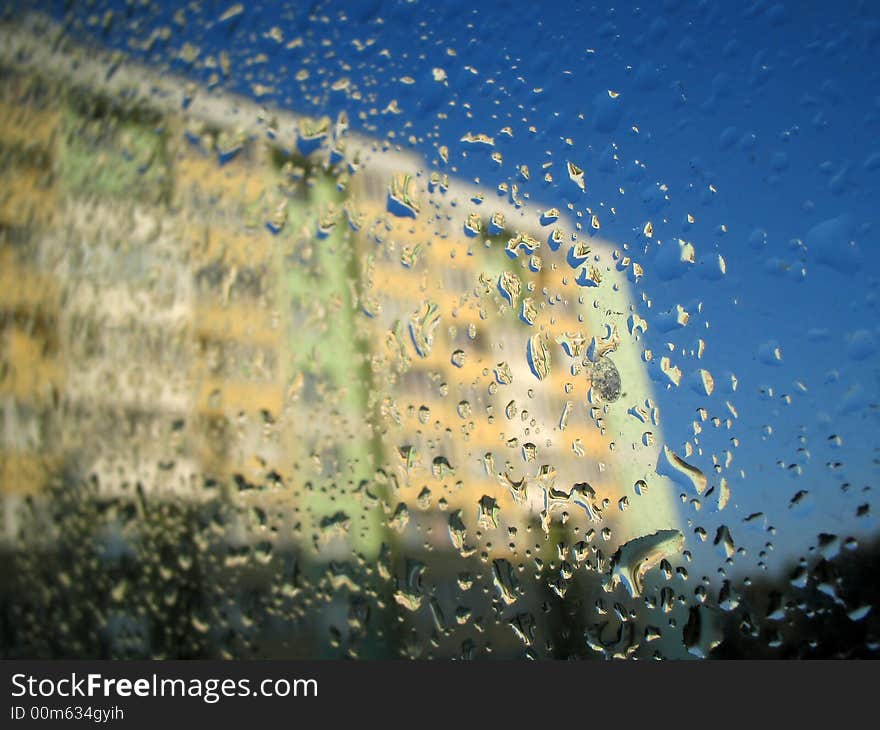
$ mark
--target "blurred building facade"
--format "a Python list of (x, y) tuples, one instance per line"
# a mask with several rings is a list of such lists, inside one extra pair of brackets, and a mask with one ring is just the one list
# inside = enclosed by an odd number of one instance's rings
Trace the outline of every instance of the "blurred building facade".
[(29, 35), (4, 33), (2, 141), (2, 369), (0, 385), (4, 416), (0, 489), (5, 499), (6, 539), (15, 539), (15, 505), (61, 473), (73, 473), (109, 496), (142, 491), (198, 500), (220, 493), (252, 510), (245, 530), (312, 546), (328, 559), (356, 551), (375, 556), (388, 541), (419, 549), (522, 556), (556, 523), (571, 521), (581, 539), (606, 545), (605, 555), (630, 538), (677, 525), (672, 485), (655, 473), (660, 437), (622, 255), (562, 212), (524, 203), (513, 190), (481, 190), (428, 168), (416, 157), (348, 132), (346, 119), (308, 120), (123, 64), (108, 75), (105, 57), (60, 42), (52, 50)]

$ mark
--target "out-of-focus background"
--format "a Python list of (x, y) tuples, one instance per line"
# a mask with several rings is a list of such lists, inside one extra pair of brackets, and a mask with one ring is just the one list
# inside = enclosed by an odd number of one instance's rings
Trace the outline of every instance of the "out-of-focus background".
[(5, 657), (599, 658), (866, 657), (877, 654), (877, 522), (873, 509), (878, 395), (874, 260), (879, 19), (871, 4), (718, 7), (695, 3), (571, 10), (439, 7), (404, 2), (281, 4), (95, 2), (81, 5), (11, 3), (0, 22), (0, 546), (0, 650)]

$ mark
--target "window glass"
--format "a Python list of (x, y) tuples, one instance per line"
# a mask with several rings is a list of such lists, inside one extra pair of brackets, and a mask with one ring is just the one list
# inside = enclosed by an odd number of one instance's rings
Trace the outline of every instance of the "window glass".
[(5, 657), (194, 658), (757, 658), (872, 657), (878, 651), (876, 477), (878, 416), (877, 233), (880, 13), (874, 3), (823, 3), (491, 4), (403, 2), (242, 3), (97, 0), (86, 3), (6, 3), (0, 26), (0, 652)]

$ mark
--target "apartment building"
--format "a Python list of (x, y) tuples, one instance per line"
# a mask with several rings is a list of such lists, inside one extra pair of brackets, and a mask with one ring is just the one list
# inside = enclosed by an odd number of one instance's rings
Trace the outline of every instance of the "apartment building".
[(123, 63), (108, 76), (102, 54), (60, 43), (53, 48), (5, 28), (2, 85), (2, 272), (2, 484), (8, 537), (15, 532), (14, 508), (23, 494), (36, 494), (60, 474), (91, 484), (109, 498), (138, 492), (199, 501), (218, 494), (244, 508), (240, 539), (267, 539), (311, 546), (320, 558), (378, 554), (383, 543), (488, 556), (522, 554), (562, 521), (609, 554), (624, 541), (678, 524), (673, 484), (654, 473), (662, 437), (641, 350), (623, 254), (600, 238), (593, 224), (518, 198), (510, 189), (484, 190), (427, 166), (418, 157), (348, 131), (345, 118), (311, 120)]

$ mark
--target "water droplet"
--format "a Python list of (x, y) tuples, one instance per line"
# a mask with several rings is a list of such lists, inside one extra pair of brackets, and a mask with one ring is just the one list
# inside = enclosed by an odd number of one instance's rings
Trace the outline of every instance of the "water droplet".
[(501, 294), (508, 302), (510, 306), (516, 308), (522, 287), (521, 282), (518, 276), (511, 272), (505, 271), (499, 276), (498, 285), (498, 289)]
[(717, 647), (723, 639), (723, 630), (717, 617), (706, 605), (697, 605), (690, 608), (688, 621), (683, 630), (683, 643), (689, 653), (699, 658), (707, 658), (713, 648)]
[(528, 340), (527, 351), (527, 358), (529, 366), (532, 372), (539, 380), (543, 380), (549, 376), (551, 364), (550, 350), (544, 337), (540, 334), (536, 334)]
[(534, 325), (538, 314), (538, 312), (531, 297), (528, 297), (523, 300), (520, 318), (522, 321), (529, 325)]
[(398, 451), (401, 458), (404, 462), (405, 467), (407, 471), (411, 471), (414, 467), (418, 459), (418, 453), (415, 447), (411, 445), (406, 445), (399, 447)]
[(432, 475), (438, 479), (442, 479), (450, 475), (454, 475), (455, 471), (445, 456), (436, 456), (432, 462)]
[(736, 548), (735, 544), (729, 529), (725, 524), (718, 527), (713, 543), (720, 551), (722, 556), (726, 558), (730, 558), (734, 555)]
[(485, 495), (479, 500), (478, 507), (478, 524), (485, 529), (494, 529), (498, 527), (499, 506), (496, 500), (489, 496)]
[(388, 523), (390, 528), (401, 534), (408, 524), (410, 518), (409, 511), (406, 504), (401, 502), (397, 506)]
[(513, 604), (518, 600), (519, 584), (514, 574), (513, 567), (509, 561), (505, 559), (497, 559), (493, 561), (493, 583), (502, 601), (508, 606)]
[(680, 554), (684, 544), (684, 536), (679, 530), (669, 529), (638, 537), (620, 546), (612, 558), (611, 565), (612, 586), (621, 582), (632, 597), (637, 597), (642, 593), (645, 574), (663, 559)]
[(468, 132), (463, 136), (461, 137), (460, 141), (472, 144), (479, 144), (489, 146), (494, 146), (495, 143), (494, 138), (484, 133), (476, 133)]
[(478, 213), (470, 213), (467, 217), (464, 227), (465, 234), (470, 237), (475, 237), (480, 235), (482, 231), (482, 220)]
[(491, 215), (489, 227), (489, 233), (492, 235), (496, 235), (504, 229), (505, 225), (505, 217), (503, 212), (497, 211)]
[(512, 258), (517, 258), (520, 248), (524, 249), (529, 254), (533, 254), (541, 245), (540, 241), (525, 233), (519, 233), (517, 236), (510, 238), (506, 246), (505, 250), (508, 256)]
[(585, 191), (585, 185), (584, 172), (581, 168), (570, 161), (567, 161), (567, 169), (569, 178), (583, 191)]
[(510, 367), (506, 361), (502, 361), (496, 365), (493, 369), (495, 380), (499, 385), (509, 385), (513, 380), (513, 376)]
[(414, 179), (409, 175), (400, 173), (393, 176), (389, 186), (387, 210), (397, 217), (417, 217), (419, 210), (419, 204), (415, 189)]
[(418, 355), (424, 358), (429, 354), (433, 345), (434, 332), (440, 320), (439, 308), (435, 303), (426, 301), (420, 310), (413, 314), (410, 320), (409, 327), (412, 341)]
[(460, 552), (464, 558), (473, 554), (476, 548), (467, 546), (465, 542), (467, 532), (466, 527), (461, 517), (462, 513), (461, 510), (457, 510), (450, 515), (448, 522), (448, 527), (450, 538), (454, 548)]
[(566, 354), (570, 357), (580, 357), (583, 351), (586, 341), (584, 336), (581, 331), (570, 332), (566, 331), (556, 337), (556, 342), (560, 344)]
[(408, 558), (406, 563), (405, 576), (401, 586), (399, 585), (394, 595), (395, 601), (400, 605), (410, 611), (416, 611), (420, 606), (423, 599), (423, 591), (421, 583), (421, 579), (426, 566), (421, 562)]
[(548, 225), (552, 223), (557, 221), (560, 216), (560, 211), (556, 208), (550, 208), (542, 213), (540, 220), (541, 225)]
[(228, 8), (219, 18), (219, 22), (223, 23), (238, 16), (244, 12), (244, 6), (240, 3), (236, 3)]
[(572, 401), (566, 401), (561, 414), (559, 421), (559, 430), (565, 430), (567, 426), (569, 417), (572, 411), (574, 405)]
[(421, 510), (425, 510), (429, 509), (431, 505), (431, 498), (432, 494), (430, 489), (425, 485), (420, 492), (417, 497), (417, 504)]
[(536, 632), (536, 624), (534, 616), (530, 613), (524, 612), (517, 614), (508, 620), (508, 624), (514, 632), (518, 639), (526, 646), (532, 646)]
[(603, 357), (590, 366), (589, 372), (590, 382), (590, 391), (600, 402), (612, 403), (618, 400), (622, 393), (622, 387), (620, 374), (616, 366), (610, 357)]
[(714, 390), (714, 380), (710, 372), (704, 369), (699, 369), (693, 374), (692, 381), (692, 389), (700, 395), (711, 396)]
[(404, 246), (401, 252), (400, 261), (402, 266), (408, 269), (413, 268), (418, 262), (422, 255), (423, 249), (421, 244), (417, 244), (414, 246)]
[(699, 496), (707, 489), (708, 480), (702, 471), (686, 462), (665, 445), (662, 452), (662, 457), (658, 462), (657, 473), (669, 477), (683, 486), (691, 487)]

